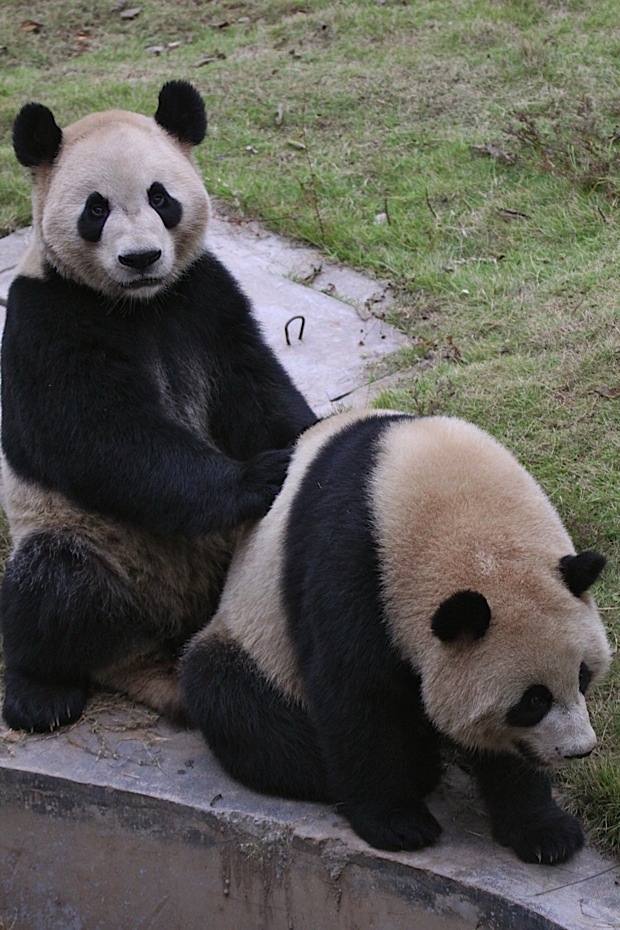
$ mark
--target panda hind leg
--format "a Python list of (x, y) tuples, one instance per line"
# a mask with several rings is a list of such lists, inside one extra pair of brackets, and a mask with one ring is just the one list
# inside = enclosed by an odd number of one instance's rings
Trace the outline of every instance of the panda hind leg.
[(87, 544), (75, 534), (58, 532), (34, 534), (23, 541), (9, 560), (0, 590), (5, 678), (4, 719), (11, 728), (43, 733), (76, 720), (81, 714), (89, 695), (93, 669), (109, 664), (116, 656), (127, 652), (136, 626), (135, 610), (121, 584), (93, 553)]
[(245, 652), (233, 642), (223, 642), (199, 633), (189, 644), (181, 664), (181, 681), (185, 705), (191, 720), (199, 728), (217, 759), (232, 777), (258, 792), (301, 800), (326, 801), (328, 797), (325, 768), (314, 730), (302, 706), (285, 696), (266, 679)]
[(551, 783), (547, 774), (523, 761), (507, 755), (481, 755), (474, 760), (474, 769), (491, 816), (493, 835), (498, 842), (513, 849), (517, 856), (524, 862), (552, 865), (566, 862), (583, 846), (584, 838), (581, 826), (577, 818), (561, 809), (552, 796)]

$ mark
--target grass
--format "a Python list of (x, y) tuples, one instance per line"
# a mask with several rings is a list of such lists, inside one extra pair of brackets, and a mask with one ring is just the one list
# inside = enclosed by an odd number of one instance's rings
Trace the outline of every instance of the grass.
[[(0, 17), (0, 228), (6, 233), (30, 221), (29, 181), (12, 156), (9, 127), (20, 104), (34, 98), (49, 105), (63, 125), (94, 109), (121, 106), (152, 114), (161, 82), (173, 78), (191, 79), (204, 94), (210, 115), (209, 139), (198, 155), (208, 189), (241, 215), (260, 218), (272, 228), (315, 244), (330, 256), (391, 279), (400, 297), (394, 321), (414, 338), (414, 348), (394, 360), (408, 374), (381, 402), (401, 409), (458, 414), (472, 419), (502, 439), (537, 476), (561, 512), (578, 546), (600, 548), (611, 561), (597, 594), (613, 642), (620, 637), (620, 318), (618, 289), (620, 150), (619, 25), (615, 0), (416, 0), (415, 4), (393, 0), (183, 0), (143, 0), (138, 17), (124, 20), (112, 3), (59, 0), (3, 0)], [(618, 662), (592, 706), (601, 745), (595, 757), (566, 771), (561, 790), (586, 818), (592, 838), (606, 852), (620, 853), (620, 668)]]

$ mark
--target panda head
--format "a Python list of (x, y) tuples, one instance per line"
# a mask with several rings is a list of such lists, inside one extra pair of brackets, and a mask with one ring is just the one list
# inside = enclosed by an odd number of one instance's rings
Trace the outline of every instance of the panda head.
[(588, 551), (564, 556), (546, 572), (545, 567), (522, 564), (501, 567), (485, 592), (464, 588), (443, 599), (431, 617), (430, 628), (435, 647), (429, 664), (433, 671), (423, 678), (423, 696), (430, 718), (459, 743), (473, 749), (516, 753), (543, 767), (588, 755), (597, 744), (585, 702), (590, 690), (609, 667), (609, 646), (589, 588), (605, 565), (605, 558)]
[(392, 643), (420, 676), (422, 696), (427, 714), (438, 730), (460, 745), (474, 750), (515, 753), (543, 766), (589, 754), (596, 742), (585, 699), (609, 666), (610, 652), (605, 630), (589, 590), (604, 566), (605, 558), (593, 552), (576, 553), (559, 515), (535, 480), (504, 447), (475, 426), (453, 418), (431, 417), (394, 423), (384, 434), (373, 478), (374, 520), (381, 550), (383, 590)]
[(209, 201), (190, 151), (204, 139), (207, 121), (204, 103), (195, 88), (184, 81), (167, 82), (160, 92), (158, 109), (152, 119), (129, 111), (115, 110), (91, 114), (61, 131), (48, 107), (33, 102), (23, 107), (14, 121), (13, 136), (15, 155), (33, 174), (33, 220), (36, 240), (42, 259), (67, 278), (86, 285), (111, 298), (143, 299), (152, 297), (175, 281), (200, 254), (209, 214)]

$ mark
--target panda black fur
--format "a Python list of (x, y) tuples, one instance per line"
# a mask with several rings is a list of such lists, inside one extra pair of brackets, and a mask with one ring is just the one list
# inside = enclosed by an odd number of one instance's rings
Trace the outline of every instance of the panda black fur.
[(210, 205), (190, 150), (204, 138), (207, 114), (198, 91), (183, 81), (164, 85), (154, 119), (122, 110), (92, 114), (61, 131), (47, 107), (28, 103), (13, 124), (16, 156), (33, 174), (33, 241), (10, 289), (2, 350), (2, 436), (4, 493), (14, 543), (1, 591), (5, 686), (4, 716), (9, 726), (42, 731), (79, 717), (92, 682), (122, 690), (169, 714), (182, 714), (176, 662), (181, 644), (204, 624), (216, 606), (228, 561), (241, 525), (266, 513), (285, 476), (292, 442), (316, 418), (262, 338), (248, 303), (229, 273), (203, 246)]
[(440, 743), (446, 739), (466, 751), (489, 809), (495, 837), (526, 861), (552, 863), (566, 861), (584, 843), (579, 822), (555, 804), (546, 768), (562, 759), (587, 755), (596, 744), (585, 702), (585, 691), (604, 674), (609, 662), (609, 646), (589, 588), (604, 566), (604, 557), (588, 551), (577, 555), (559, 517), (535, 481), (504, 448), (476, 427), (456, 419), (369, 412), (342, 414), (318, 424), (301, 435), (284, 486), (267, 516), (249, 532), (236, 551), (218, 611), (211, 624), (192, 639), (183, 658), (181, 676), (188, 710), (222, 764), (233, 775), (258, 791), (336, 804), (358, 834), (376, 848), (413, 850), (436, 842), (441, 828), (422, 800), (441, 777)]

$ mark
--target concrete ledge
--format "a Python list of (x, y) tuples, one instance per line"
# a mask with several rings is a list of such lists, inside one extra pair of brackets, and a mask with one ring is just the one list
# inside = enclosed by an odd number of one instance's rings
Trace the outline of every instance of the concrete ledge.
[(83, 721), (60, 733), (43, 737), (0, 733), (0, 799), (2, 807), (0, 838), (0, 927), (18, 930), (205, 930), (431, 930), (603, 930), (620, 926), (620, 893), (616, 884), (618, 867), (587, 850), (565, 867), (527, 866), (489, 839), (487, 823), (466, 776), (452, 770), (442, 790), (431, 797), (431, 807), (445, 828), (437, 847), (414, 854), (391, 854), (369, 849), (331, 808), (257, 796), (226, 777), (196, 733), (176, 730), (143, 710), (116, 699), (96, 702)]

